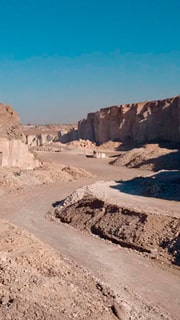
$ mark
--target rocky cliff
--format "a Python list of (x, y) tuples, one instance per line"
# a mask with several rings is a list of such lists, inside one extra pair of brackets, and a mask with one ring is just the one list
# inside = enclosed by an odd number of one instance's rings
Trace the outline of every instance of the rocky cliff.
[(22, 139), (23, 137), (23, 135), (20, 126), (20, 119), (18, 115), (13, 109), (12, 107), (4, 104), (0, 103), (0, 137), (11, 139)]
[(54, 125), (22, 125), (21, 128), (24, 135), (24, 142), (30, 146), (42, 146), (47, 145), (53, 142), (56, 142), (67, 143), (71, 141), (78, 140), (78, 134), (77, 125), (75, 124), (58, 124)]
[(136, 103), (132, 104), (127, 104), (100, 109), (101, 110), (94, 113), (89, 113), (86, 119), (79, 121), (78, 126), (78, 134), (80, 139), (88, 139), (100, 144), (110, 140), (125, 142), (129, 142), (137, 144), (154, 141), (165, 141), (180, 142), (180, 96), (177, 97), (160, 100)]
[(0, 103), (0, 167), (11, 167), (16, 166), (22, 169), (32, 169), (39, 166), (39, 161), (35, 158), (34, 154), (29, 151), (27, 146), (23, 142), (24, 136), (21, 130), (20, 121), (18, 114), (14, 111), (12, 107)]

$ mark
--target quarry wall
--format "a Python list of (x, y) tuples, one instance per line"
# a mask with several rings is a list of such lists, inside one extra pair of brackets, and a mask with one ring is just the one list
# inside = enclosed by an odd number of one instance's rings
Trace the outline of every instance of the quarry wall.
[(18, 114), (14, 111), (12, 107), (4, 104), (0, 103), (0, 166), (5, 167), (14, 167), (12, 166), (18, 167), (22, 169), (32, 169), (39, 166), (39, 161), (35, 157), (33, 153), (28, 150), (28, 146), (23, 142), (25, 138), (22, 132), (20, 124), (20, 120)]
[(104, 108), (94, 113), (89, 113), (86, 119), (79, 121), (78, 126), (78, 137), (82, 139), (87, 139), (100, 144), (110, 140), (125, 142), (131, 142), (137, 144), (156, 140), (161, 141), (165, 141), (180, 142), (180, 96), (177, 97), (160, 100), (130, 104), (126, 104), (118, 106), (113, 106), (108, 108)]
[(67, 143), (71, 141), (78, 140), (79, 136), (78, 135), (78, 130), (74, 128), (73, 129), (67, 130), (62, 130), (58, 132), (58, 141), (62, 143)]
[(47, 145), (55, 141), (57, 141), (57, 139), (58, 139), (56, 135), (48, 134), (39, 134), (35, 135), (26, 135), (25, 138), (25, 143), (29, 145), (30, 146), (40, 146)]
[(20, 140), (9, 140), (5, 138), (0, 138), (0, 147), (1, 161), (0, 165), (3, 167), (11, 167), (16, 166), (14, 167), (19, 167), (22, 169), (32, 169), (39, 166), (39, 161), (35, 158), (33, 153), (29, 152), (27, 145), (26, 145)]

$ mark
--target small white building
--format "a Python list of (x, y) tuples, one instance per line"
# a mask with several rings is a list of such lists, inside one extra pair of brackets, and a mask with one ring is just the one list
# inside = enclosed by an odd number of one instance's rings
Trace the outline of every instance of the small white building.
[(106, 158), (106, 154), (102, 152), (93, 151), (93, 157), (96, 158)]

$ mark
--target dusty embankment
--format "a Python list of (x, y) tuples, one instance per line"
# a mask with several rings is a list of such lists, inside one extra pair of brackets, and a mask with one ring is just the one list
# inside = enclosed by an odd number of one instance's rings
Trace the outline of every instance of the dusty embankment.
[[(147, 253), (161, 261), (171, 262), (177, 265), (180, 265), (180, 218), (166, 215), (154, 214), (144, 210), (139, 211), (135, 209), (121, 206), (111, 202), (111, 197), (108, 197), (108, 191), (103, 185), (103, 183), (97, 183), (88, 187), (84, 187), (79, 189), (72, 194), (50, 211), (48, 216), (60, 219), (60, 221), (68, 224), (81, 230), (87, 230), (105, 239), (111, 240), (114, 243), (119, 244), (124, 247), (130, 248), (142, 252)], [(98, 197), (98, 189), (104, 190), (105, 194)]]
[(26, 232), (2, 220), (0, 226), (0, 318), (4, 320), (7, 319), (34, 319), (38, 320), (63, 319), (99, 319), (114, 320), (111, 308), (115, 300), (113, 294), (99, 283), (84, 269), (61, 255), (56, 251), (38, 240), (34, 237)]

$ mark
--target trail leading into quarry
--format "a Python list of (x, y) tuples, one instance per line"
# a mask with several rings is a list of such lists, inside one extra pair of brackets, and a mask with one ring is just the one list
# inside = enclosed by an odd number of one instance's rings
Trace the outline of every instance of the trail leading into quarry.
[[(106, 171), (109, 178), (110, 174), (107, 170), (106, 164), (101, 162), (101, 171), (103, 167), (104, 173), (101, 172), (96, 178), (60, 184), (47, 185), (34, 187), (32, 191), (17, 192), (4, 196), (0, 198), (1, 217), (11, 221), (17, 225), (26, 229), (43, 241), (84, 266), (119, 295), (120, 299), (124, 301), (132, 308), (138, 308), (145, 316), (141, 319), (178, 319), (180, 312), (180, 278), (177, 270), (161, 266), (154, 261), (140, 254), (102, 240), (94, 236), (89, 235), (74, 229), (64, 224), (58, 224), (48, 221), (45, 217), (46, 212), (52, 208), (52, 203), (63, 199), (68, 195), (79, 187), (103, 178)], [(159, 202), (161, 208), (169, 209), (173, 206), (178, 211), (178, 206), (175, 202), (161, 201), (141, 197), (142, 203), (155, 206)], [(124, 195), (124, 200), (131, 202), (138, 198), (134, 196)], [(120, 173), (120, 169), (113, 169), (112, 177)], [(126, 169), (128, 178), (136, 172)], [(118, 198), (120, 195), (119, 190), (117, 192)]]

